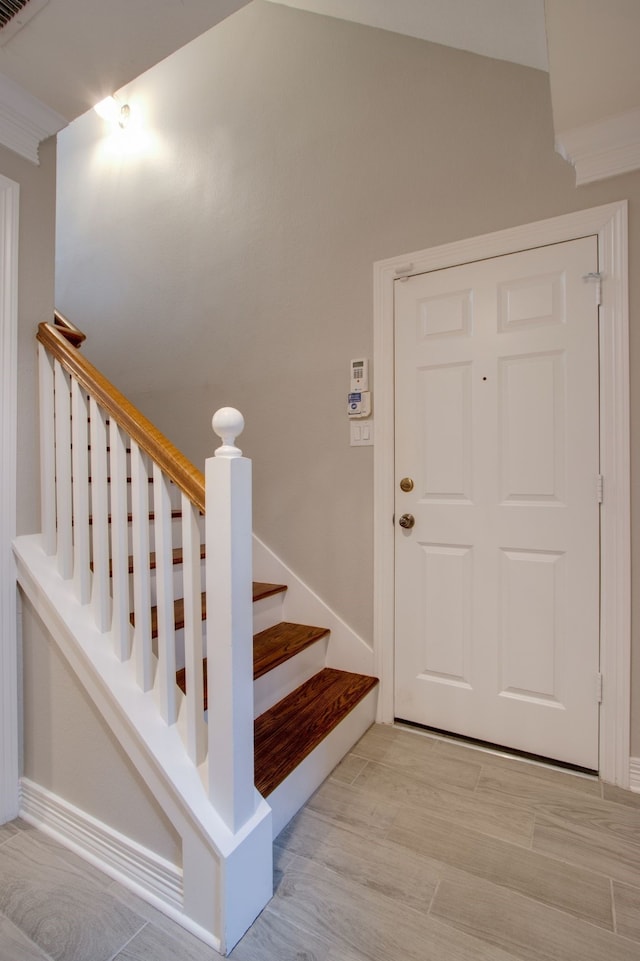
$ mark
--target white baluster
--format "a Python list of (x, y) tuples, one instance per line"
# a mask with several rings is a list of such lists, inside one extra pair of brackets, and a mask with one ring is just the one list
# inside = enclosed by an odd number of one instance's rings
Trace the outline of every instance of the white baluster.
[(128, 499), (126, 438), (112, 417), (109, 428), (109, 442), (110, 452), (109, 465), (111, 484), (111, 580), (113, 603), (112, 630), (115, 656), (123, 662), (130, 657), (132, 628), (131, 621), (128, 537)]
[(73, 530), (74, 552), (74, 579), (76, 595), (80, 603), (84, 605), (90, 601), (91, 591), (89, 507), (89, 463), (88, 440), (88, 422), (89, 412), (86, 392), (74, 378), (72, 384), (72, 462), (73, 484)]
[(135, 624), (133, 638), (137, 682), (143, 691), (149, 691), (153, 686), (154, 676), (151, 637), (150, 564), (148, 475), (143, 453), (132, 439), (131, 447), (133, 572)]
[(71, 459), (71, 429), (70, 378), (59, 362), (55, 360), (54, 371), (55, 403), (55, 461), (56, 483), (57, 545), (57, 567), (63, 579), (69, 579), (73, 572), (72, 514)]
[(55, 490), (56, 485), (55, 470), (55, 425), (54, 402), (54, 360), (42, 345), (38, 343), (39, 373), (40, 454), (41, 492), (41, 525), (43, 536), (43, 547), (46, 555), (51, 556), (57, 552)]
[(201, 613), (201, 596), (202, 586), (200, 548), (200, 533), (197, 510), (186, 495), (182, 494), (182, 532), (185, 653), (186, 710), (186, 747), (191, 760), (198, 766), (206, 756), (207, 727), (204, 716), (203, 652), (203, 625)]
[(253, 726), (252, 559), (251, 463), (233, 443), (244, 427), (242, 415), (232, 408), (224, 408), (215, 414), (212, 421), (214, 430), (224, 443), (206, 463), (206, 552), (208, 694), (209, 796), (217, 811), (232, 831), (237, 832), (256, 809), (256, 795), (254, 783)]
[(92, 397), (90, 401), (91, 475), (91, 501), (93, 550), (92, 555), (93, 566), (92, 599), (97, 629), (103, 633), (109, 631), (111, 618), (110, 576), (109, 561), (109, 502), (107, 472), (107, 438), (106, 415)]
[(173, 725), (177, 718), (177, 702), (175, 633), (171, 502), (168, 481), (160, 468), (154, 462), (153, 473), (154, 514), (158, 640), (158, 663), (157, 686), (159, 699), (160, 713), (167, 724)]

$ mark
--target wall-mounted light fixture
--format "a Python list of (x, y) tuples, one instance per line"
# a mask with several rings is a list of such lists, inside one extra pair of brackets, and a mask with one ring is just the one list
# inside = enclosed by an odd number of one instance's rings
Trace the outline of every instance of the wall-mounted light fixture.
[(102, 118), (111, 123), (115, 124), (124, 129), (128, 124), (130, 117), (130, 106), (126, 104), (121, 105), (115, 97), (109, 96), (95, 105), (94, 109)]

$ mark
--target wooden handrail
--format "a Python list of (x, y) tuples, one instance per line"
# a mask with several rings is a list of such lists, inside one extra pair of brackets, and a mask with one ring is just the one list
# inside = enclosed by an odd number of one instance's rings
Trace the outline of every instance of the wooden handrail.
[(54, 324), (39, 323), (37, 339), (108, 413), (139, 447), (147, 453), (203, 514), (205, 510), (205, 492), (204, 475), (135, 407), (79, 352), (78, 347), (85, 339), (85, 335), (60, 314), (56, 313)]
[(74, 347), (80, 347), (86, 338), (85, 334), (63, 315), (59, 311), (54, 311), (54, 325), (66, 338)]

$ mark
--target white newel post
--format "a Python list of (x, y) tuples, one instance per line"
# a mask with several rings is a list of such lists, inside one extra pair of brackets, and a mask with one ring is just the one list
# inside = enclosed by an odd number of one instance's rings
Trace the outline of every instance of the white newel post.
[(256, 794), (254, 786), (253, 723), (252, 558), (251, 463), (234, 444), (245, 424), (242, 415), (234, 408), (221, 408), (213, 417), (212, 426), (224, 442), (206, 462), (206, 580), (207, 614), (209, 793), (212, 803), (229, 828), (236, 833), (256, 811)]

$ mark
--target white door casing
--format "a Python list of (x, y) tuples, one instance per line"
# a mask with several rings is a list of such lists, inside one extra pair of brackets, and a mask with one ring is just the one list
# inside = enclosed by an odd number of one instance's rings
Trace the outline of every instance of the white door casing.
[(603, 701), (600, 714), (600, 777), (623, 787), (629, 786), (630, 656), (630, 490), (627, 202), (623, 201), (384, 260), (374, 265), (374, 360), (376, 380), (376, 442), (374, 453), (374, 640), (377, 673), (381, 681), (378, 721), (392, 723), (394, 715), (394, 550), (395, 528), (392, 520), (394, 508), (394, 281), (400, 276), (425, 272), (597, 234), (600, 271), (602, 278), (602, 305), (600, 309), (600, 394), (599, 399), (601, 472), (604, 477), (604, 501), (601, 508), (600, 562), (601, 566), (600, 663), (603, 680)]
[[(598, 308), (593, 276), (597, 271), (597, 238), (593, 236), (399, 279), (395, 282), (396, 506), (395, 715), (406, 720), (593, 769), (598, 767), (599, 574)], [(403, 529), (397, 522), (403, 511), (416, 518), (413, 529)], [(409, 474), (415, 483), (411, 490), (402, 491), (399, 480)]]
[(17, 816), (19, 764), (18, 738), (17, 599), (16, 580), (12, 544), (16, 531), (17, 347), (18, 233), (19, 185), (0, 175), (0, 353), (2, 369), (0, 373), (0, 824)]

